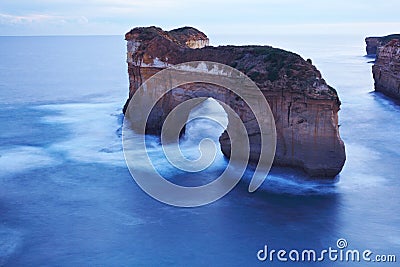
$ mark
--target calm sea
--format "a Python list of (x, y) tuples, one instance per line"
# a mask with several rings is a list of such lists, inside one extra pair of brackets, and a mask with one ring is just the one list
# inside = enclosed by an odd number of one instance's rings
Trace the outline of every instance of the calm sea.
[[(213, 44), (268, 44), (297, 52), (305, 58), (311, 58), (329, 84), (337, 89), (342, 102), (340, 114), (340, 133), (346, 145), (347, 161), (339, 177), (333, 182), (318, 182), (309, 180), (299, 171), (277, 168), (273, 169), (268, 179), (256, 193), (247, 193), (247, 181), (242, 182), (224, 198), (207, 206), (189, 209), (172, 207), (158, 202), (143, 193), (133, 180), (125, 164), (121, 146), (120, 129), (122, 122), (121, 110), (128, 93), (128, 80), (125, 59), (125, 43), (122, 36), (88, 36), (84, 37), (0, 37), (0, 266), (265, 266), (379, 266), (377, 263), (331, 261), (298, 263), (273, 261), (258, 262), (257, 252), (266, 245), (271, 249), (299, 250), (337, 248), (336, 243), (339, 238), (347, 239), (348, 249), (370, 250), (375, 254), (397, 254), (400, 262), (400, 150), (400, 106), (373, 90), (370, 58), (365, 57), (364, 36), (215, 36)], [(184, 140), (187, 144), (208, 136), (218, 140), (213, 123), (201, 120), (191, 123)], [(226, 160), (218, 153), (214, 166), (197, 178), (206, 179), (220, 173), (226, 165)], [(157, 168), (178, 182), (190, 177), (161, 164)], [(148, 139), (153, 150), (152, 157), (155, 162), (162, 162), (161, 149), (156, 140)], [(211, 113), (219, 117), (221, 110), (208, 101), (198, 112)], [(381, 266), (397, 266), (387, 262)]]

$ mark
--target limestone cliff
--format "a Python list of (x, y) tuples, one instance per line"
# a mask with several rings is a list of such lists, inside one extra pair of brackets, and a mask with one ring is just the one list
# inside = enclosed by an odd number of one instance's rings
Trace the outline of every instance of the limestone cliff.
[(375, 90), (383, 93), (387, 95), (396, 99), (400, 100), (400, 40), (395, 39), (378, 49), (377, 57), (375, 63), (372, 68), (373, 75), (375, 82)]
[(379, 47), (383, 46), (389, 42), (393, 39), (400, 39), (400, 34), (393, 34), (389, 35), (381, 37), (368, 37), (365, 39), (366, 45), (366, 49), (367, 55), (375, 56), (377, 53)]
[[(171, 65), (192, 61), (211, 61), (229, 65), (241, 71), (250, 77), (258, 86), (269, 103), (275, 119), (277, 130), (277, 147), (274, 164), (301, 168), (312, 176), (333, 177), (341, 171), (345, 161), (345, 152), (344, 145), (339, 135), (338, 120), (338, 112), (340, 108), (340, 102), (336, 91), (323, 80), (320, 73), (310, 61), (306, 61), (296, 54), (268, 46), (222, 46), (216, 47), (208, 46), (208, 38), (201, 32), (193, 28), (187, 27), (167, 32), (155, 27), (135, 28), (126, 34), (128, 52), (127, 57), (131, 97), (143, 82), (157, 72)], [(257, 150), (259, 146), (259, 130), (251, 113), (243, 104), (240, 98), (236, 97), (226, 89), (207, 84), (189, 84), (173, 90), (161, 100), (149, 119), (148, 132), (159, 133), (163, 121), (168, 113), (180, 102), (193, 97), (204, 96), (212, 97), (222, 101), (232, 106), (244, 122), (250, 133), (251, 153), (251, 161), (257, 162)], [(225, 132), (220, 138), (221, 148), (224, 154), (229, 157), (230, 153), (230, 142)]]

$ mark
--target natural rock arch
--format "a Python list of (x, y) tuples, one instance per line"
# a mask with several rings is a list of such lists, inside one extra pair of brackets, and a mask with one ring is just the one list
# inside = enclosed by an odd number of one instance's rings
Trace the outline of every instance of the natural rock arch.
[[(155, 27), (135, 28), (125, 35), (128, 45), (127, 59), (130, 84), (130, 98), (142, 83), (161, 70), (169, 66), (191, 61), (212, 61), (228, 65), (241, 71), (251, 78), (258, 86), (269, 104), (275, 119), (277, 135), (277, 145), (274, 164), (301, 168), (312, 176), (329, 177), (335, 177), (341, 170), (345, 161), (345, 148), (339, 134), (338, 117), (340, 102), (336, 91), (323, 80), (320, 73), (310, 61), (306, 61), (296, 54), (267, 46), (227, 46), (215, 47), (205, 46), (208, 42), (208, 38), (198, 30), (188, 27), (167, 32)], [(259, 146), (256, 127), (252, 125), (251, 114), (247, 109), (242, 106), (240, 99), (225, 90), (208, 85), (200, 84), (189, 84), (175, 89), (158, 103), (150, 120), (148, 130), (157, 134), (167, 113), (180, 101), (195, 97), (204, 96), (214, 98), (230, 105), (239, 115), (246, 124), (247, 129), (254, 130), (249, 136), (252, 149), (252, 160), (257, 162), (257, 146)], [(229, 141), (223, 134), (220, 139), (222, 151), (229, 157)]]
[[(198, 98), (199, 99), (196, 106), (193, 107), (193, 109), (202, 104), (208, 97), (220, 102), (227, 104), (240, 118), (247, 130), (250, 143), (250, 153), (249, 157), (251, 162), (257, 162), (260, 152), (260, 130), (256, 120), (254, 114), (248, 105), (237, 95), (226, 88), (221, 87), (214, 84), (204, 83), (196, 83), (194, 84), (186, 84), (172, 90), (161, 98), (154, 108), (149, 117), (146, 129), (147, 133), (159, 135), (163, 126), (163, 123), (167, 115), (178, 105), (190, 99)], [(220, 137), (221, 150), (228, 158), (230, 155), (230, 139), (226, 131)], [(237, 128), (232, 118), (233, 114), (222, 105), (221, 105), (228, 117), (228, 123), (227, 128), (230, 127), (233, 129)], [(180, 114), (180, 116), (185, 116), (182, 120), (187, 121), (190, 114), (189, 112), (185, 114)]]

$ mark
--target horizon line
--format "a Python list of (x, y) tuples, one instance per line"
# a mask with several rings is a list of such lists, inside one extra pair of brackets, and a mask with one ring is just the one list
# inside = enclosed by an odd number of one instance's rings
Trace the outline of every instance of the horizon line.
[(92, 37), (111, 36), (125, 36), (125, 34), (85, 34), (51, 34), (43, 35), (41, 34), (37, 35), (31, 34), (33, 35), (0, 35), (0, 37)]

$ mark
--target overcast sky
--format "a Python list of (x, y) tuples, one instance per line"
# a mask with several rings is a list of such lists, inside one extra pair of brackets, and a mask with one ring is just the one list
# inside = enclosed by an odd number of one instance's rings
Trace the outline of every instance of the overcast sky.
[(290, 33), (294, 34), (319, 33), (338, 33), (368, 35), (382, 35), (395, 32), (400, 32), (400, 0), (394, 0), (328, 0), (278, 0), (274, 1), (264, 0), (200, 0), (194, 1), (188, 0), (70, 0), (0, 0), (0, 35), (40, 35), (123, 34), (132, 27), (154, 25), (169, 29), (187, 25), (196, 27), (210, 34), (255, 34), (261, 32), (268, 34)]

